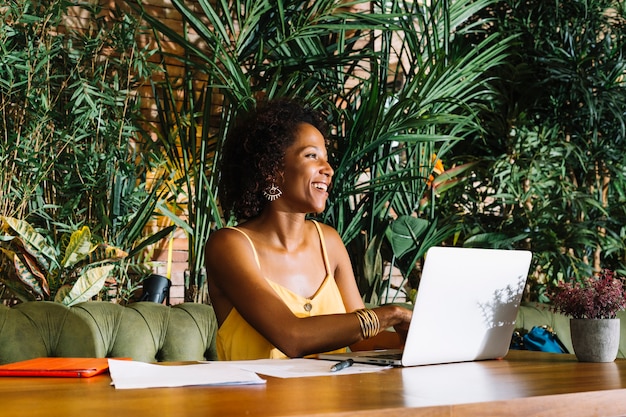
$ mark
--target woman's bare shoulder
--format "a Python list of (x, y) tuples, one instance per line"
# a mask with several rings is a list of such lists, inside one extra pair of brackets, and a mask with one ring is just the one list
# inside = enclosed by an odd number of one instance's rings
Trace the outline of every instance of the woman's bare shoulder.
[(256, 260), (255, 250), (251, 243), (245, 235), (239, 231), (231, 228), (223, 228), (212, 233), (205, 247), (205, 264), (208, 274), (213, 277), (215, 282), (222, 282), (225, 278), (227, 282), (237, 282), (241, 283), (240, 279), (245, 280), (257, 275), (259, 266)]
[(205, 247), (208, 258), (210, 254), (234, 253), (231, 251), (240, 251), (243, 247), (250, 246), (245, 234), (241, 231), (231, 227), (224, 227), (211, 233)]
[(234, 227), (224, 227), (219, 229), (212, 232), (209, 237), (208, 242), (209, 243), (217, 241), (220, 242), (224, 240), (228, 240), (234, 237), (243, 234)]
[(339, 243), (343, 244), (340, 236), (336, 229), (329, 225), (325, 224), (326, 223), (317, 222), (319, 225), (322, 231), (324, 237), (327, 242), (338, 243)]
[(347, 251), (344, 243), (340, 235), (336, 229), (329, 225), (319, 223), (324, 239), (327, 249), (328, 256), (331, 263), (339, 262), (339, 260), (344, 261), (347, 254)]

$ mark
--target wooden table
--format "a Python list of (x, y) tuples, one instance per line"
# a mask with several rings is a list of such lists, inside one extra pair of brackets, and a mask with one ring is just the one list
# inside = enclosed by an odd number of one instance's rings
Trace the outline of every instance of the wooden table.
[(376, 373), (288, 379), (267, 378), (267, 384), (254, 386), (161, 388), (137, 390), (117, 390), (110, 385), (110, 377), (106, 375), (83, 379), (0, 377), (0, 407), (4, 416), (83, 416), (90, 417), (111, 416), (115, 417), (170, 416), (372, 416), (557, 416), (626, 415), (626, 360), (619, 359), (612, 363), (579, 363), (574, 356), (531, 352), (513, 351), (503, 360), (391, 369)]

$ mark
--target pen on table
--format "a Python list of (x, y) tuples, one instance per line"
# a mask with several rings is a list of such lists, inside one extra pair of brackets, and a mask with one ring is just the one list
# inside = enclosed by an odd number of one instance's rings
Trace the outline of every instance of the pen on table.
[(349, 367), (353, 365), (354, 361), (352, 359), (348, 359), (339, 362), (333, 365), (330, 369), (331, 372), (335, 372)]

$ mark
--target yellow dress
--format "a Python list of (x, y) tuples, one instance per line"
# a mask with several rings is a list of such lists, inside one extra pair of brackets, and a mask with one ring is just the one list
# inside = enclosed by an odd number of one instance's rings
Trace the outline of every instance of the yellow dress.
[[(218, 356), (219, 360), (241, 360), (270, 358), (274, 359), (287, 358), (284, 354), (270, 343), (249, 324), (243, 318), (234, 307), (218, 330), (216, 342)], [(310, 298), (306, 298), (294, 293), (288, 289), (266, 278), (266, 280), (284, 302), (297, 317), (304, 317), (328, 314), (346, 313), (342, 298), (330, 269), (326, 248), (321, 229), (318, 223), (313, 221), (320, 237), (322, 254), (326, 271), (326, 277), (316, 293)], [(233, 228), (243, 234), (251, 244), (257, 264), (260, 268), (260, 263), (256, 250), (252, 241), (246, 233), (239, 229)], [(341, 352), (346, 350), (345, 348), (337, 351)]]

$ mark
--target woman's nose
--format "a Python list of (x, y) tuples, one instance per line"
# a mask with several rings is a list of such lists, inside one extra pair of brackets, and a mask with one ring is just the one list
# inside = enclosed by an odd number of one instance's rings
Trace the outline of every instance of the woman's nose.
[(328, 161), (324, 161), (321, 171), (323, 174), (328, 176), (329, 178), (333, 176), (334, 175), (334, 171), (332, 167)]

